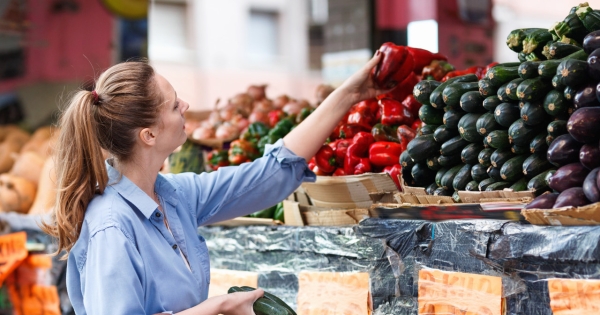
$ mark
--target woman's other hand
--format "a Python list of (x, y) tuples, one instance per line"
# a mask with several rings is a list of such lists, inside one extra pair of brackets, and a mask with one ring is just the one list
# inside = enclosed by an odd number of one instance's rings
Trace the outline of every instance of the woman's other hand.
[(225, 315), (255, 315), (253, 309), (253, 305), (256, 300), (264, 296), (264, 289), (257, 288), (259, 289), (247, 292), (238, 292), (227, 294), (227, 298), (225, 302), (224, 302), (222, 314)]

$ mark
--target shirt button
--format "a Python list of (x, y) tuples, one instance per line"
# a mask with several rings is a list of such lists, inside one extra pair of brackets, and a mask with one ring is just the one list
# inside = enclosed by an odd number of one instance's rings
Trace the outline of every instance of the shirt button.
[(155, 215), (158, 219), (159, 218), (161, 217), (161, 213), (160, 212), (156, 212)]
[(178, 248), (177, 244), (176, 244), (171, 247), (175, 250)]

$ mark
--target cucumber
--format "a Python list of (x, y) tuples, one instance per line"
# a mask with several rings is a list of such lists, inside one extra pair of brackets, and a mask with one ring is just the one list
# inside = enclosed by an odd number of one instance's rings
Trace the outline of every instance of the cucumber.
[(554, 116), (558, 116), (566, 112), (569, 105), (566, 101), (564, 97), (563, 93), (556, 90), (551, 90), (546, 96), (543, 103), (544, 109), (548, 115)]
[(486, 113), (485, 113), (479, 117), (476, 123), (476, 129), (479, 134), (483, 136), (487, 136), (489, 132), (502, 128), (496, 121), (493, 113), (489, 112), (488, 112)]
[(431, 92), (430, 99), (430, 105), (438, 109), (443, 109), (446, 105), (444, 102), (442, 94), (445, 88), (449, 85), (456, 82), (474, 82), (478, 80), (477, 76), (474, 74), (469, 74), (460, 76), (448, 79), (447, 81), (441, 84)]
[(435, 191), (438, 187), (439, 186), (435, 183), (433, 183), (431, 184), (425, 188), (425, 191), (427, 195), (434, 195)]
[(454, 137), (459, 135), (457, 128), (450, 128), (445, 125), (441, 125), (436, 128), (436, 129), (433, 135), (435, 141), (441, 144), (449, 140)]
[(547, 129), (548, 135), (555, 139), (559, 136), (567, 133), (567, 121), (563, 120), (557, 120), (550, 122), (547, 127)]
[[(566, 86), (563, 92), (564, 99), (570, 102), (573, 102), (573, 100), (577, 92), (576, 88), (574, 87)], [(573, 113), (569, 113), (569, 115), (571, 114)]]
[(559, 91), (562, 93), (564, 90), (566, 86), (562, 83), (561, 77), (560, 75), (556, 75), (552, 77), (552, 79), (551, 83), (554, 89), (554, 90)]
[(537, 28), (528, 28), (524, 29), (516, 29), (510, 32), (506, 40), (506, 43), (509, 48), (515, 52), (520, 53), (523, 49), (523, 41), (529, 33), (530, 34), (536, 31), (542, 31), (547, 29)]
[(481, 191), (485, 191), (487, 187), (496, 182), (498, 181), (492, 178), (488, 178), (479, 182), (479, 190)]
[(498, 97), (497, 95), (492, 95), (485, 98), (482, 105), (486, 110), (490, 111), (494, 111), (496, 107), (502, 103), (502, 102)]
[(508, 132), (507, 130), (494, 130), (488, 134), (486, 138), (488, 143), (490, 147), (503, 150), (506, 149), (508, 150), (510, 147)]
[(527, 54), (534, 52), (538, 47), (542, 47), (549, 41), (553, 39), (552, 35), (547, 29), (540, 30), (534, 31), (527, 35), (523, 41), (523, 52)]
[(445, 112), (443, 116), (443, 122), (446, 127), (452, 129), (458, 129), (458, 124), (460, 120), (460, 119), (467, 113), (462, 110), (460, 108), (456, 109), (451, 109)]
[(462, 117), (459, 122), (458, 127), (459, 133), (461, 137), (467, 141), (472, 142), (480, 142), (484, 137), (478, 133), (476, 123), (478, 119), (482, 116), (482, 114), (468, 113)]
[(448, 196), (448, 197), (452, 196), (454, 191), (453, 190), (449, 190), (445, 189), (442, 187), (438, 187), (434, 192), (433, 196)]
[(433, 135), (438, 126), (439, 125), (424, 125), (420, 127), (417, 133), (419, 136), (426, 135)]
[(441, 186), (441, 180), (443, 176), (450, 168), (446, 167), (442, 167), (444, 168), (439, 169), (436, 174), (435, 179), (435, 183), (438, 187)]
[(533, 154), (528, 157), (523, 163), (522, 168), (522, 172), (526, 177), (530, 179), (544, 172), (552, 167), (551, 163), (546, 159), (546, 153), (541, 153), (539, 154)]
[(557, 75), (560, 75), (561, 83), (567, 86), (573, 87), (577, 87), (586, 82), (590, 80), (588, 73), (588, 65), (587, 61), (578, 60), (574, 59), (567, 59), (562, 61), (559, 65), (557, 69)]
[(478, 186), (478, 182), (474, 181), (470, 181), (465, 187), (464, 191), (477, 191), (479, 190)]
[(512, 101), (508, 96), (506, 92), (506, 89), (509, 83), (510, 82), (507, 82), (499, 87), (497, 91), (497, 95), (500, 100), (504, 102), (510, 102)]
[(530, 149), (528, 145), (526, 146), (512, 145), (510, 149), (510, 150), (513, 154), (520, 155), (525, 154), (529, 154)]
[(490, 157), (490, 161), (492, 166), (500, 169), (506, 161), (510, 160), (511, 158), (515, 157), (515, 153), (514, 155), (510, 150), (503, 150), (497, 149)]
[(473, 113), (477, 113), (485, 111), (485, 108), (482, 107), (484, 98), (478, 91), (469, 91), (465, 93), (460, 97), (460, 107), (466, 112)]
[(530, 153), (535, 154), (546, 154), (547, 150), (548, 150), (548, 146), (546, 142), (547, 133), (548, 132), (544, 131), (537, 135), (531, 140), (529, 148), (530, 148)]
[(438, 143), (434, 141), (433, 135), (423, 135), (415, 137), (407, 146), (408, 153), (414, 162), (419, 162), (424, 160), (428, 157), (434, 155), (438, 153), (440, 147)]
[(466, 147), (469, 143), (468, 141), (458, 136), (455, 137), (447, 141), (441, 145), (440, 152), (442, 155), (446, 155), (448, 156), (458, 154), (462, 151), (464, 147)]
[(519, 100), (524, 101), (533, 101), (541, 99), (549, 92), (552, 88), (551, 84), (549, 84), (541, 78), (537, 76), (537, 78), (528, 79), (521, 82), (517, 88), (517, 93)]
[(493, 85), (489, 79), (485, 78), (482, 79), (478, 81), (479, 91), (480, 94), (485, 97), (491, 96), (496, 94), (498, 87), (498, 86)]
[(501, 126), (506, 127), (510, 127), (515, 121), (519, 119), (520, 115), (520, 110), (518, 104), (508, 103), (503, 103), (496, 107), (494, 113), (494, 117), (497, 123)]
[(497, 66), (487, 70), (486, 77), (490, 80), (491, 84), (497, 86), (502, 85), (510, 81), (519, 77), (518, 72), (518, 66)]
[(513, 182), (519, 179), (523, 176), (523, 163), (528, 157), (528, 155), (519, 155), (512, 158), (504, 163), (500, 170), (500, 175), (504, 181)]
[(554, 75), (556, 75), (556, 71), (560, 63), (564, 60), (568, 59), (587, 60), (588, 55), (582, 50), (573, 53), (563, 58), (559, 59), (554, 59), (541, 62), (538, 68), (538, 73), (543, 79), (551, 80)]
[(485, 148), (479, 152), (478, 157), (478, 163), (482, 165), (487, 169), (487, 167), (491, 166), (491, 156), (495, 151), (497, 149), (491, 148)]
[(513, 123), (508, 129), (509, 139), (510, 142), (517, 145), (524, 146), (529, 145), (531, 141), (539, 132), (540, 128), (536, 126), (531, 126), (527, 125), (523, 119), (519, 119)]
[(479, 182), (480, 182), (490, 177), (488, 176), (487, 171), (488, 168), (481, 164), (475, 164), (471, 169), (471, 175), (474, 181)]
[(419, 110), (418, 115), (420, 120), (424, 123), (430, 125), (439, 125), (443, 124), (443, 118), (444, 112), (433, 107), (434, 106), (426, 105), (422, 105)]
[(549, 58), (547, 59), (560, 59), (578, 51), (582, 49), (581, 47), (575, 45), (563, 43), (564, 42), (555, 42), (549, 45)]
[(486, 187), (485, 191), (493, 191), (502, 190), (511, 186), (511, 182), (499, 181), (497, 182), (495, 182)]
[(440, 165), (438, 160), (439, 156), (433, 156), (435, 157), (430, 157), (426, 159), (426, 164), (428, 168), (432, 170), (437, 171), (443, 167)]
[(472, 143), (466, 146), (465, 146), (461, 152), (461, 159), (463, 163), (473, 165), (478, 163), (478, 156), (480, 152), (484, 149), (482, 144)]
[(519, 85), (525, 79), (519, 78), (517, 78), (507, 83), (506, 88), (506, 94), (509, 99), (514, 101), (519, 100), (518, 96), (517, 95), (517, 89)]
[(452, 186), (455, 191), (462, 190), (464, 190), (467, 184), (471, 181), (472, 181), (471, 170), (472, 166), (469, 164), (464, 164), (464, 165), (457, 173), (454, 178), (452, 182)]
[(521, 64), (518, 69), (518, 73), (520, 78), (523, 79), (527, 79), (534, 78), (538, 76), (538, 67), (541, 62), (542, 61), (526, 61)]
[(512, 185), (509, 188), (516, 192), (522, 191), (526, 191), (527, 189), (527, 184), (529, 180), (525, 177), (523, 177), (517, 181)]
[(464, 164), (460, 164), (451, 168), (442, 176), (441, 183), (441, 187), (447, 190), (449, 190), (454, 189), (452, 185), (455, 177), (462, 168), (463, 168)]
[(500, 173), (500, 168), (497, 168), (492, 166), (488, 168), (487, 172), (489, 177), (497, 181), (501, 181), (502, 179)]
[(528, 125), (534, 126), (547, 121), (549, 117), (544, 108), (543, 104), (540, 102), (526, 102), (523, 107), (520, 111), (521, 119)]
[(456, 154), (447, 156), (443, 155), (440, 155), (438, 159), (438, 163), (443, 167), (451, 167), (461, 163), (461, 157), (460, 152)]
[(540, 174), (535, 176), (528, 181), (527, 188), (528, 190), (536, 192), (541, 194), (542, 192), (550, 190), (549, 186), (545, 179), (546, 177), (552, 170), (548, 170), (548, 171), (543, 172)]
[(431, 93), (438, 87), (443, 83), (433, 80), (422, 80), (414, 86), (413, 95), (418, 102), (424, 105), (431, 105), (430, 100)]
[(400, 156), (399, 161), (403, 169), (411, 169), (414, 165), (415, 163), (408, 153), (408, 150), (404, 150)]
[(436, 171), (432, 170), (427, 167), (426, 163), (416, 163), (411, 170), (411, 175), (413, 178), (417, 187), (425, 187), (429, 185), (435, 181)]
[(446, 87), (442, 93), (443, 100), (446, 106), (455, 107), (460, 107), (460, 102), (461, 96), (465, 93), (469, 91), (478, 91), (479, 87), (477, 82), (458, 82), (450, 84)]

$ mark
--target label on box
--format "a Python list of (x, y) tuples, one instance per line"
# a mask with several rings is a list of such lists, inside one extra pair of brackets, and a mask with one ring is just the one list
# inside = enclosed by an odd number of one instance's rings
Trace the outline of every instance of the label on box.
[(596, 314), (600, 314), (600, 280), (570, 279), (549, 279), (548, 284), (550, 300), (550, 305), (554, 315)]
[(502, 279), (498, 277), (428, 269), (419, 270), (418, 291), (419, 315), (453, 314), (470, 315), (480, 314), (493, 315), (502, 315)]

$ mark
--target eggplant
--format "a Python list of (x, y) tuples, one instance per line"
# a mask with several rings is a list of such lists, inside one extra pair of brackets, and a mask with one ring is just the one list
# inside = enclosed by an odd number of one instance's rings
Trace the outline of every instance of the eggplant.
[(600, 190), (596, 183), (596, 179), (600, 171), (600, 167), (594, 169), (589, 173), (585, 179), (582, 187), (585, 195), (588, 200), (593, 203), (600, 201)]
[(547, 153), (547, 160), (551, 163), (556, 166), (560, 166), (579, 161), (579, 157), (582, 144), (577, 141), (569, 134), (559, 135), (556, 139), (555, 138), (549, 146)]
[(586, 205), (591, 203), (586, 197), (583, 191), (583, 188), (579, 187), (572, 187), (560, 193), (560, 194), (557, 198), (553, 208), (568, 207), (577, 207)]
[(550, 179), (549, 184), (550, 188), (559, 192), (562, 192), (570, 188), (577, 187), (581, 187), (586, 177), (590, 171), (579, 163), (573, 163), (560, 167)]
[(600, 124), (600, 107), (585, 107), (576, 110), (569, 119), (567, 125), (567, 129), (569, 133), (576, 140), (582, 143), (598, 143), (600, 136), (599, 128)]
[(587, 144), (582, 146), (580, 150), (579, 157), (580, 163), (590, 170), (600, 166), (600, 146), (592, 144)]
[(534, 200), (525, 207), (525, 209), (552, 209), (554, 205), (559, 194), (557, 193), (546, 193), (548, 194), (543, 194), (534, 199)]
[(589, 107), (600, 106), (600, 102), (597, 97), (597, 88), (600, 87), (600, 84), (597, 85), (593, 83), (588, 83), (590, 84), (585, 85), (578, 90), (573, 99), (573, 104), (576, 110), (577, 109), (585, 107)]
[(588, 75), (596, 81), (600, 81), (600, 49), (596, 49), (589, 55), (587, 60), (588, 66)]
[(600, 30), (598, 30), (587, 34), (584, 38), (583, 43), (583, 48), (585, 52), (589, 54), (596, 50), (596, 49), (600, 48)]

